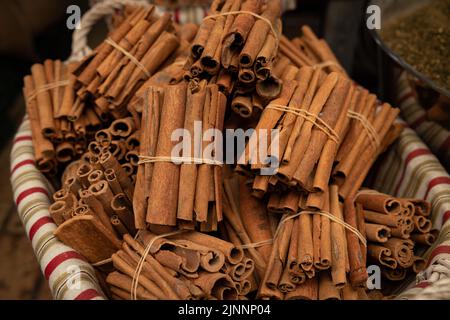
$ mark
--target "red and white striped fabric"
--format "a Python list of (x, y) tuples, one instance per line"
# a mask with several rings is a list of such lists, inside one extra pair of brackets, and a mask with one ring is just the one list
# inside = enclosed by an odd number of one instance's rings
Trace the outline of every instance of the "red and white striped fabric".
[(431, 150), (448, 170), (450, 167), (450, 131), (446, 129), (438, 123), (428, 120), (427, 117), (426, 111), (420, 104), (417, 98), (416, 92), (413, 88), (405, 71), (399, 71), (397, 75), (398, 79), (395, 83), (395, 92), (397, 92), (397, 104), (401, 110), (401, 116), (408, 124), (421, 138), (428, 146)]
[[(397, 142), (391, 148), (389, 152), (385, 155), (376, 171), (376, 175), (373, 187), (378, 190), (398, 197), (419, 198), (429, 201), (432, 205), (432, 217), (433, 227), (441, 231), (436, 243), (423, 255), (427, 260), (427, 269), (418, 275), (415, 284), (413, 284), (398, 297), (402, 299), (427, 298), (422, 293), (426, 288), (426, 292), (439, 293), (437, 288), (445, 288), (434, 283), (450, 280), (450, 176), (433, 153), (412, 128), (405, 128)], [(398, 77), (397, 91), (402, 113), (415, 103), (413, 95), (407, 93), (412, 89), (406, 88), (405, 75)], [(436, 297), (450, 299), (450, 293), (447, 289), (445, 296), (439, 295), (430, 295)]]
[(11, 183), (19, 216), (25, 228), (27, 234), (32, 244), (35, 254), (45, 278), (49, 283), (52, 294), (55, 299), (62, 300), (104, 299), (104, 295), (98, 284), (93, 267), (78, 253), (58, 240), (53, 233), (56, 227), (48, 212), (48, 208), (51, 202), (50, 197), (53, 192), (51, 185), (35, 166), (35, 162), (29, 122), (26, 118), (21, 125), (15, 137), (11, 155)]

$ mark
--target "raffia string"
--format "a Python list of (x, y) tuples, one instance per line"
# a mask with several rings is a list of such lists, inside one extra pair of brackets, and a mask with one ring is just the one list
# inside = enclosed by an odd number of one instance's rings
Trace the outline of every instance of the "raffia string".
[(248, 14), (254, 16), (254, 17), (263, 21), (270, 27), (271, 31), (274, 36), (276, 40), (277, 46), (278, 47), (279, 42), (279, 38), (276, 32), (274, 27), (271, 22), (271, 21), (264, 17), (253, 12), (243, 10), (245, 11), (233, 11), (216, 14), (207, 16), (202, 20), (204, 20), (216, 18), (222, 16), (234, 15), (243, 14)]
[(46, 91), (60, 87), (66, 86), (69, 84), (69, 80), (64, 80), (60, 81), (57, 81), (49, 83), (39, 87), (32, 91), (32, 93), (27, 97), (26, 98), (28, 103), (35, 98), (39, 94)]
[(142, 63), (137, 59), (129, 52), (123, 48), (113, 40), (112, 39), (108, 37), (105, 41), (106, 43), (110, 45), (114, 48), (119, 51), (123, 54), (132, 62), (149, 78), (151, 75)]
[(147, 245), (138, 263), (132, 278), (131, 295), (131, 299), (133, 300), (137, 300), (137, 290), (139, 283), (138, 281), (143, 267), (147, 257), (150, 252), (151, 249), (156, 240), (163, 238), (169, 237), (175, 235), (180, 234), (187, 231), (188, 230), (179, 230), (175, 231), (159, 235), (158, 235), (151, 239)]
[(92, 266), (97, 267), (107, 264), (111, 262), (112, 262), (112, 258), (108, 258), (103, 260), (102, 260), (92, 264)]
[(313, 215), (316, 214), (324, 216), (328, 218), (332, 221), (342, 226), (343, 227), (356, 235), (364, 246), (367, 247), (367, 241), (366, 239), (357, 228), (354, 227), (330, 213), (325, 211), (302, 211), (295, 214), (288, 216), (280, 221), (277, 228), (274, 236), (273, 239), (275, 239), (278, 235), (282, 227), (288, 220), (293, 219), (303, 214), (309, 214)]
[(340, 138), (338, 134), (324, 121), (319, 117), (314, 114), (307, 111), (303, 109), (296, 109), (290, 108), (286, 106), (275, 104), (270, 104), (264, 108), (267, 109), (272, 109), (285, 112), (291, 113), (297, 116), (299, 116), (312, 123), (319, 129), (325, 133), (328, 137), (338, 144), (339, 144)]
[(381, 144), (381, 142), (378, 134), (375, 129), (367, 118), (363, 115), (357, 112), (350, 110), (349, 109), (347, 116), (350, 118), (358, 120), (360, 122), (369, 138), (371, 143), (375, 149), (378, 149)]
[(219, 166), (223, 166), (223, 163), (219, 161), (211, 159), (204, 158), (188, 157), (164, 156), (146, 156), (140, 155), (138, 164), (152, 163), (159, 162), (172, 162), (178, 164), (206, 164)]
[(256, 248), (261, 247), (267, 245), (273, 244), (273, 239), (266, 239), (268, 240), (263, 240), (258, 242), (245, 244), (236, 247), (241, 249)]

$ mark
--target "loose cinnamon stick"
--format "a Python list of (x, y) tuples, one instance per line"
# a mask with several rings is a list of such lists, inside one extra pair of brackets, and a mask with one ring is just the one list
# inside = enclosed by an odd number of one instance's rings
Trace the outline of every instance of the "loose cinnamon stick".
[[(335, 222), (331, 222), (332, 256), (331, 275), (334, 283), (336, 287), (341, 288), (345, 285), (346, 281), (346, 274), (345, 269), (347, 249), (345, 245), (345, 231), (343, 227)], [(330, 210), (333, 215), (338, 218), (342, 220), (342, 214), (339, 203), (338, 192), (338, 187), (335, 185), (330, 185)]]
[[(167, 162), (158, 162), (154, 164), (153, 175), (149, 191), (149, 198), (146, 221), (149, 223), (163, 225), (176, 225), (179, 176), (179, 167), (173, 163)], [(165, 89), (163, 108), (161, 114), (160, 126), (158, 134), (158, 141), (156, 149), (156, 156), (170, 156), (174, 145), (170, 138), (174, 130), (181, 128), (184, 122), (184, 113), (186, 94), (186, 85), (176, 85)]]

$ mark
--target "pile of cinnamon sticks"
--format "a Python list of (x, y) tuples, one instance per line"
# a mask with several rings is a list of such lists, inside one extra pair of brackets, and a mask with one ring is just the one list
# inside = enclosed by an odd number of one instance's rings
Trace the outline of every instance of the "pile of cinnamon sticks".
[[(148, 107), (143, 109), (140, 140), (141, 144), (140, 153), (141, 161), (138, 169), (133, 203), (136, 225), (139, 229), (145, 229), (148, 224), (157, 226), (178, 227), (184, 229), (194, 229), (198, 226), (201, 231), (207, 232), (217, 230), (217, 223), (222, 220), (222, 172), (221, 163), (214, 163), (214, 155), (220, 151), (220, 146), (215, 145), (213, 154), (205, 154), (208, 144), (203, 141), (204, 133), (212, 129), (222, 132), (227, 99), (218, 89), (217, 85), (207, 85), (206, 81), (202, 81), (196, 91), (192, 92), (185, 83), (158, 88), (151, 88), (144, 98), (148, 103)], [(171, 153), (179, 142), (172, 139), (173, 132), (182, 129), (183, 148), (176, 154)], [(196, 127), (200, 123), (200, 129)]]
[[(214, 0), (209, 15), (199, 27), (192, 25), (178, 26), (172, 22), (169, 14), (157, 15), (153, 6), (128, 8), (125, 15), (105, 40), (81, 63), (67, 66), (58, 61), (49, 61), (32, 67), (32, 75), (25, 78), (25, 94), (38, 167), (44, 172), (55, 174), (65, 168), (61, 179), (63, 187), (54, 194), (50, 214), (58, 227), (55, 233), (62, 241), (82, 254), (107, 277), (106, 293), (116, 299), (244, 299), (250, 297), (270, 299), (366, 299), (367, 261), (380, 264), (387, 279), (403, 279), (407, 271), (419, 272), (424, 266), (418, 248), (432, 243), (435, 233), (431, 228), (429, 203), (413, 199), (397, 199), (371, 191), (359, 191), (375, 159), (398, 137), (402, 127), (394, 122), (399, 111), (351, 81), (324, 40), (319, 38), (307, 27), (302, 27), (302, 36), (291, 41), (281, 34), (280, 1)], [(234, 167), (225, 165), (217, 138), (206, 139), (211, 131), (223, 133), (224, 128), (255, 129)], [(267, 157), (279, 164), (276, 170), (267, 175)], [(269, 135), (263, 145), (262, 129)], [(271, 137), (270, 130), (276, 130), (279, 136)]]
[(414, 273), (422, 271), (425, 267), (425, 260), (417, 255), (418, 249), (423, 249), (431, 245), (435, 241), (437, 230), (432, 230), (432, 223), (429, 217), (431, 211), (431, 207), (429, 203), (423, 200), (415, 199), (403, 199), (397, 198), (371, 190), (362, 190), (358, 196), (356, 202), (358, 210), (360, 210), (365, 222), (364, 226), (366, 235), (369, 242), (367, 249), (367, 254), (369, 262), (373, 262), (381, 266), (383, 275), (389, 280), (399, 281), (405, 278), (409, 269)]
[(127, 115), (127, 104), (141, 85), (155, 73), (172, 55), (180, 45), (180, 41), (168, 12), (160, 16), (155, 13), (155, 6), (144, 7), (138, 7), (129, 14), (116, 29), (112, 31), (109, 35), (75, 70), (77, 90), (76, 94), (83, 101), (90, 101), (102, 120), (106, 120), (111, 117), (118, 119)]
[(252, 260), (245, 258), (243, 251), (227, 241), (195, 231), (189, 231), (173, 235), (169, 238), (159, 237), (150, 232), (141, 231), (136, 240), (126, 234), (121, 249), (112, 255), (112, 260), (116, 270), (107, 276), (106, 281), (110, 286), (112, 297), (116, 299), (162, 299), (166, 300), (179, 299), (187, 300), (198, 299), (212, 299), (227, 300), (244, 299), (250, 287), (248, 277), (252, 274), (254, 267)]
[(271, 101), (265, 108), (255, 128), (255, 142), (262, 138), (257, 136), (261, 129), (278, 130), (278, 152), (276, 156), (269, 145), (267, 152), (267, 156), (274, 156), (278, 158), (279, 167), (273, 175), (260, 175), (260, 169), (267, 166), (255, 151), (254, 145), (248, 144), (245, 153), (241, 154), (237, 171), (253, 177), (253, 194), (260, 198), (269, 192), (271, 208), (282, 209), (284, 201), (294, 201), (285, 198), (298, 198), (301, 192), (307, 194), (307, 207), (319, 208), (326, 189), (330, 181), (340, 186), (340, 195), (343, 199), (356, 192), (360, 187), (372, 164), (380, 153), (398, 136), (401, 128), (393, 123), (399, 111), (386, 103), (380, 105), (377, 101), (375, 95), (370, 94), (364, 89), (355, 86), (342, 74), (334, 72), (327, 74), (320, 69), (309, 67), (301, 67), (292, 81), (284, 81), (282, 92), (278, 98)]
[(94, 140), (89, 144), (88, 151), (79, 160), (74, 162), (67, 167), (62, 177), (62, 188), (53, 195), (54, 202), (49, 209), (50, 214), (58, 227), (55, 232), (58, 238), (84, 255), (91, 263), (95, 264), (108, 259), (121, 245), (121, 239), (124, 234), (130, 234), (134, 235), (136, 231), (132, 206), (134, 188), (133, 184), (137, 163), (139, 140), (139, 131), (135, 131), (135, 126), (131, 117), (114, 121), (109, 128), (97, 132)]
[[(189, 59), (185, 66), (185, 78), (194, 85), (202, 79), (210, 79), (220, 85), (226, 95), (231, 94), (237, 98), (253, 94), (260, 99), (270, 99), (279, 94), (281, 84), (279, 79), (274, 79), (272, 72), (273, 64), (279, 45), (281, 33), (281, 1), (272, 1), (248, 0), (244, 1), (234, 0), (215, 0), (211, 5), (209, 15), (203, 21), (191, 46)], [(243, 113), (243, 117), (248, 117), (251, 113)]]
[(37, 167), (44, 173), (54, 176), (57, 172), (59, 164), (67, 164), (84, 153), (88, 141), (101, 126), (101, 122), (98, 115), (92, 109), (86, 109), (83, 114), (77, 113), (83, 103), (79, 99), (73, 100), (73, 93), (70, 88), (72, 83), (70, 71), (75, 65), (71, 64), (67, 65), (58, 60), (45, 60), (44, 64), (36, 64), (31, 67), (31, 75), (25, 76), (23, 90), (35, 148), (35, 155)]

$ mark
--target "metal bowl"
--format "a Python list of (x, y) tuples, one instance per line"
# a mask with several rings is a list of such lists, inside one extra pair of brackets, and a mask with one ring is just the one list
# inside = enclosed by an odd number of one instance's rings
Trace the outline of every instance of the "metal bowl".
[[(432, 2), (434, 0), (371, 0), (368, 5), (377, 5), (381, 10), (381, 30), (385, 27), (389, 27), (389, 25), (392, 21), (408, 14), (419, 8)], [(369, 32), (375, 41), (389, 57), (404, 69), (424, 83), (429, 87), (442, 94), (450, 98), (450, 90), (439, 85), (435, 82), (409, 64), (386, 44), (383, 40), (380, 34), (380, 30), (369, 30)]]

